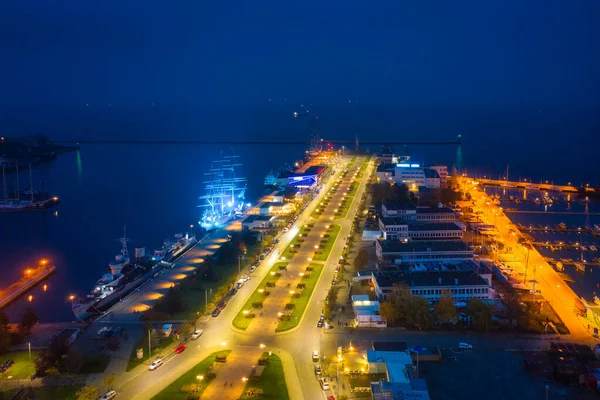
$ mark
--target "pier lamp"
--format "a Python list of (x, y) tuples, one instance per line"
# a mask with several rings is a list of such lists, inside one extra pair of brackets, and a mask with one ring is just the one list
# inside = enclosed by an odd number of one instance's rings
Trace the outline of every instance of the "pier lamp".
[(40, 262), (41, 265), (46, 265), (48, 261), (49, 260), (43, 259), (41, 259)]
[(27, 269), (26, 271), (26, 275), (29, 279), (29, 277), (31, 273), (31, 269)]
[(75, 298), (75, 297), (74, 295), (70, 295), (69, 298), (70, 302), (71, 300), (72, 306), (73, 308), (73, 302)]

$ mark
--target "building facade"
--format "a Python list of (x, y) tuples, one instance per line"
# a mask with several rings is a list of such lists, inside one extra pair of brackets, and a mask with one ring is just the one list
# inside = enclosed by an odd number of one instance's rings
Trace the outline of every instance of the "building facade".
[(441, 272), (413, 273), (408, 274), (400, 273), (395, 274), (387, 272), (388, 273), (373, 272), (371, 281), (375, 289), (375, 293), (381, 301), (387, 301), (395, 283), (406, 284), (412, 294), (425, 298), (431, 303), (438, 302), (445, 291), (451, 292), (452, 300), (458, 302), (465, 302), (473, 298), (485, 300), (490, 298), (490, 293), (489, 276), (487, 279), (473, 271), (445, 271)]
[(406, 241), (411, 240), (461, 240), (463, 236), (463, 229), (455, 223), (420, 223), (408, 224), (403, 219), (396, 217), (383, 217), (379, 219), (379, 226), (383, 240), (388, 240), (395, 241), (402, 240)]
[(409, 264), (435, 262), (460, 262), (473, 259), (474, 255), (473, 249), (463, 241), (410, 241), (406, 242), (400, 241), (391, 241), (376, 241), (376, 253), (379, 260), (386, 260), (394, 264)]
[(447, 186), (448, 178), (448, 170), (446, 165), (439, 164), (435, 164), (430, 166), (430, 168), (436, 170), (440, 178), (440, 183), (442, 187), (446, 187)]

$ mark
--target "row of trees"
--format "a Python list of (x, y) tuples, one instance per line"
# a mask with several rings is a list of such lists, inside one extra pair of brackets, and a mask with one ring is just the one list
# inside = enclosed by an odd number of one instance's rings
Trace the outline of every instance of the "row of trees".
[[(381, 304), (380, 310), (380, 314), (387, 320), (389, 325), (396, 326), (403, 326), (424, 329), (430, 329), (436, 322), (441, 325), (453, 324), (457, 322), (458, 316), (458, 311), (455, 306), (449, 291), (444, 291), (439, 301), (433, 308), (433, 312), (431, 312), (431, 307), (427, 299), (412, 294), (406, 284), (395, 284), (391, 292), (388, 296), (388, 301)], [(488, 332), (492, 324), (492, 310), (490, 305), (478, 299), (474, 298), (468, 301), (466, 313), (477, 329), (482, 332)]]

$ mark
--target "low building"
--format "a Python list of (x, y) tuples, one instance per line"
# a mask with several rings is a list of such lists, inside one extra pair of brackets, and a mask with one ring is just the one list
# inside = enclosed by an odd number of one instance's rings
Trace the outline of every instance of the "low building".
[(400, 217), (407, 222), (431, 223), (450, 222), (456, 222), (456, 215), (455, 211), (447, 207), (416, 207), (410, 203), (391, 203), (387, 202), (382, 204), (382, 209), (381, 213), (383, 217)]
[(440, 178), (440, 182), (442, 188), (447, 186), (448, 176), (448, 170), (446, 165), (438, 164), (434, 164), (430, 166), (429, 167), (429, 168), (434, 169), (438, 174)]
[(376, 174), (377, 178), (377, 182), (384, 182), (392, 184), (395, 183), (395, 172), (396, 164), (380, 164), (377, 168)]
[(392, 146), (386, 145), (381, 146), (381, 151), (379, 155), (380, 160), (380, 164), (392, 164), (394, 159), (393, 150)]
[(384, 202), (382, 204), (381, 213), (383, 217), (399, 217), (403, 218), (407, 222), (416, 222), (416, 217), (417, 209), (412, 203)]
[(371, 384), (372, 399), (382, 400), (416, 398), (426, 400), (430, 398), (425, 381), (415, 377), (416, 368), (409, 353), (406, 350), (406, 345), (403, 343), (397, 343), (401, 346), (394, 346), (390, 343), (392, 346), (387, 346), (382, 350), (367, 350), (367, 360), (370, 374), (385, 374), (387, 381), (380, 380)]
[(464, 228), (455, 223), (418, 223), (410, 224), (406, 222), (401, 218), (395, 217), (383, 217), (379, 219), (379, 226), (383, 240), (402, 240), (406, 241), (411, 240), (461, 240), (463, 236)]
[(319, 183), (323, 173), (327, 167), (325, 166), (320, 166), (315, 165), (308, 167), (305, 171), (301, 172), (295, 173), (288, 177), (287, 185), (291, 187), (298, 188), (309, 188), (313, 187)]
[(409, 242), (387, 240), (383, 241), (376, 241), (376, 253), (379, 260), (386, 260), (393, 264), (405, 264), (436, 262), (458, 262), (473, 259), (474, 255), (473, 249), (463, 241), (407, 241)]
[(425, 168), (423, 169), (424, 177), (424, 182), (423, 186), (431, 189), (440, 188), (441, 186), (440, 176), (436, 170), (431, 168)]
[(353, 295), (351, 298), (353, 311), (355, 315), (354, 327), (367, 327), (371, 328), (375, 327), (379, 328), (383, 328), (387, 327), (387, 322), (379, 313), (380, 303), (376, 300), (370, 300), (368, 295)]
[(453, 271), (408, 273), (400, 272), (395, 273), (387, 271), (385, 273), (376, 271), (371, 273), (371, 282), (375, 289), (375, 293), (380, 301), (387, 301), (388, 294), (392, 291), (393, 285), (399, 283), (407, 285), (411, 293), (425, 298), (432, 303), (438, 302), (444, 291), (446, 290), (450, 292), (454, 301), (467, 301), (472, 298), (485, 299), (490, 299), (490, 279), (489, 275), (482, 276), (473, 271)]
[(242, 230), (259, 230), (270, 229), (274, 220), (276, 219), (276, 217), (267, 215), (248, 215), (242, 222)]

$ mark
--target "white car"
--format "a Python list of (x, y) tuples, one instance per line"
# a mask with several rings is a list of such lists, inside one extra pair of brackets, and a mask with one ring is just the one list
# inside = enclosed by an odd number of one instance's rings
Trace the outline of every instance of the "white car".
[(326, 391), (330, 389), (328, 380), (326, 378), (322, 378), (321, 380), (320, 378), (320, 383), (323, 390)]
[(256, 266), (252, 266), (251, 265), (250, 270), (251, 273), (255, 271), (256, 270)]
[(202, 329), (201, 329), (194, 331), (191, 337), (192, 340), (196, 340), (197, 339), (202, 335), (203, 331)]
[(163, 364), (163, 362), (162, 358), (158, 358), (149, 366), (149, 370), (151, 371), (155, 370)]
[(459, 343), (458, 346), (459, 349), (473, 349), (473, 346), (471, 344), (465, 343)]
[(313, 362), (315, 362), (319, 361), (319, 352), (316, 350), (312, 352), (312, 358)]
[(113, 390), (111, 390), (103, 395), (103, 396), (98, 399), (101, 400), (109, 400), (113, 399), (117, 396), (117, 392)]

